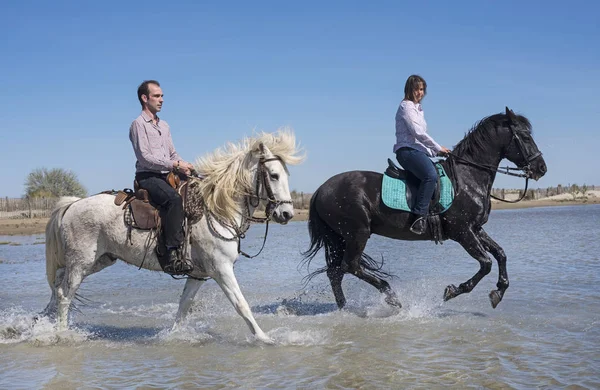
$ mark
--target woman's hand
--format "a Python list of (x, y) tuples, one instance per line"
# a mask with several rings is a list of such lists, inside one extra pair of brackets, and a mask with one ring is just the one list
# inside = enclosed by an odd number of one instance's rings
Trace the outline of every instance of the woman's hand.
[(438, 155), (442, 156), (446, 156), (451, 153), (451, 150), (443, 146), (441, 146), (441, 150), (438, 153)]

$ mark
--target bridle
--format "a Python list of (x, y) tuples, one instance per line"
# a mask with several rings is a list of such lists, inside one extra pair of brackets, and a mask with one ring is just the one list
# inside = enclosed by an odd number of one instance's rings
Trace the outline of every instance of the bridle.
[[(238, 253), (247, 258), (253, 258), (258, 256), (264, 248), (267, 239), (269, 222), (271, 218), (272, 211), (281, 204), (294, 204), (292, 199), (280, 200), (276, 199), (270, 184), (269, 175), (266, 165), (267, 162), (278, 161), (285, 167), (283, 160), (278, 156), (267, 158), (264, 157), (264, 151), (261, 144), (261, 152), (263, 153), (259, 158), (255, 177), (254, 192), (245, 196), (245, 212), (241, 212), (243, 221), (239, 226), (235, 223), (226, 221), (206, 208), (205, 213), (209, 227), (216, 236), (226, 241), (232, 241), (237, 240), (238, 246)], [(265, 223), (266, 227), (262, 247), (255, 255), (250, 255), (241, 250), (241, 239), (245, 238), (245, 234), (250, 227), (250, 222), (261, 223)], [(265, 211), (265, 217), (255, 217), (251, 215), (250, 209), (258, 207), (261, 200), (268, 201)], [(226, 237), (219, 233), (213, 223), (214, 219), (221, 225), (230, 231), (232, 237)], [(266, 193), (267, 197), (261, 197), (260, 190), (261, 181)]]
[[(247, 200), (252, 207), (257, 207), (262, 199), (263, 200), (268, 201), (265, 212), (266, 214), (265, 220), (270, 219), (271, 212), (277, 207), (282, 204), (293, 204), (293, 200), (277, 200), (275, 197), (270, 183), (268, 170), (266, 168), (266, 162), (279, 161), (284, 164), (280, 156), (276, 156), (266, 159), (263, 154), (259, 159), (256, 176), (254, 192), (255, 195), (251, 195), (247, 197)], [(267, 198), (260, 197), (260, 181), (261, 179), (267, 195)], [(256, 199), (256, 203), (252, 202), (252, 199)], [(259, 222), (258, 220), (253, 222)]]
[[(461, 157), (451, 152), (449, 154), (450, 157), (461, 163), (492, 172), (518, 177), (526, 178), (525, 187), (521, 196), (516, 200), (511, 201), (500, 198), (490, 194), (491, 197), (497, 200), (509, 203), (516, 203), (522, 200), (526, 195), (528, 187), (528, 181), (532, 176), (532, 172), (531, 165), (533, 161), (543, 155), (539, 150), (528, 157), (525, 153), (526, 149), (525, 149), (523, 140), (519, 136), (517, 131), (511, 121), (508, 121), (507, 126), (511, 133), (511, 140), (509, 143), (509, 147), (514, 142), (521, 156), (525, 156), (525, 164), (521, 167), (500, 167), (477, 163), (474, 162)], [(510, 171), (520, 171), (524, 173), (516, 173)]]

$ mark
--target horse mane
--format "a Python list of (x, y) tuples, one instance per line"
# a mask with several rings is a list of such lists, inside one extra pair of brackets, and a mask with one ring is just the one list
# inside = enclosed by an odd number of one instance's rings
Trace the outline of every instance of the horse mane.
[(259, 146), (261, 143), (269, 149), (273, 155), (280, 157), (284, 164), (294, 165), (302, 162), (305, 157), (297, 146), (295, 136), (292, 130), (288, 128), (282, 128), (274, 133), (259, 132), (253, 137), (246, 137), (237, 143), (228, 143), (223, 147), (198, 159), (195, 165), (195, 169), (203, 178), (198, 184), (197, 189), (207, 208), (224, 219), (231, 220), (240, 213), (238, 202), (241, 197), (252, 194), (253, 190), (252, 172), (248, 168), (248, 164), (254, 155), (260, 154)]
[[(475, 153), (483, 148), (496, 138), (497, 134), (497, 129), (509, 120), (505, 113), (499, 113), (484, 118), (478, 122), (466, 133), (464, 138), (453, 148), (453, 152), (460, 155), (467, 153)], [(524, 128), (531, 134), (532, 128), (530, 121), (525, 117), (521, 115), (515, 115), (522, 128)]]

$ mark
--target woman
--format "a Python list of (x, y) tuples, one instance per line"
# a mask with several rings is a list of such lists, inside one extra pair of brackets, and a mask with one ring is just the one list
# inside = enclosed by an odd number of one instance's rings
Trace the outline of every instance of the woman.
[(447, 154), (450, 150), (434, 141), (427, 133), (427, 126), (420, 103), (426, 94), (427, 85), (424, 79), (417, 75), (411, 75), (406, 82), (404, 90), (405, 97), (400, 104), (395, 118), (396, 124), (396, 143), (393, 149), (398, 161), (403, 168), (409, 171), (420, 180), (417, 197), (413, 211), (415, 217), (410, 229), (414, 234), (423, 234), (426, 229), (426, 217), (428, 213), (429, 204), (435, 190), (437, 179), (437, 172), (430, 157)]

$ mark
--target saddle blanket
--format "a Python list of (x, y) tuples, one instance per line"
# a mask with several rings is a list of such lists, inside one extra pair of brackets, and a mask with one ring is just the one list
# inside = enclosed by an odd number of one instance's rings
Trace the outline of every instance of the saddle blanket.
[[(384, 174), (382, 184), (382, 201), (386, 206), (391, 208), (410, 212), (414, 204), (415, 195), (418, 188), (416, 183), (408, 182), (404, 179), (396, 179)], [(451, 206), (454, 196), (454, 189), (452, 183), (441, 164), (435, 162), (435, 166), (438, 172), (439, 178), (438, 184), (440, 188), (436, 190), (436, 194), (439, 189), (439, 200), (434, 204), (430, 205), (430, 209), (436, 213), (443, 213)]]

